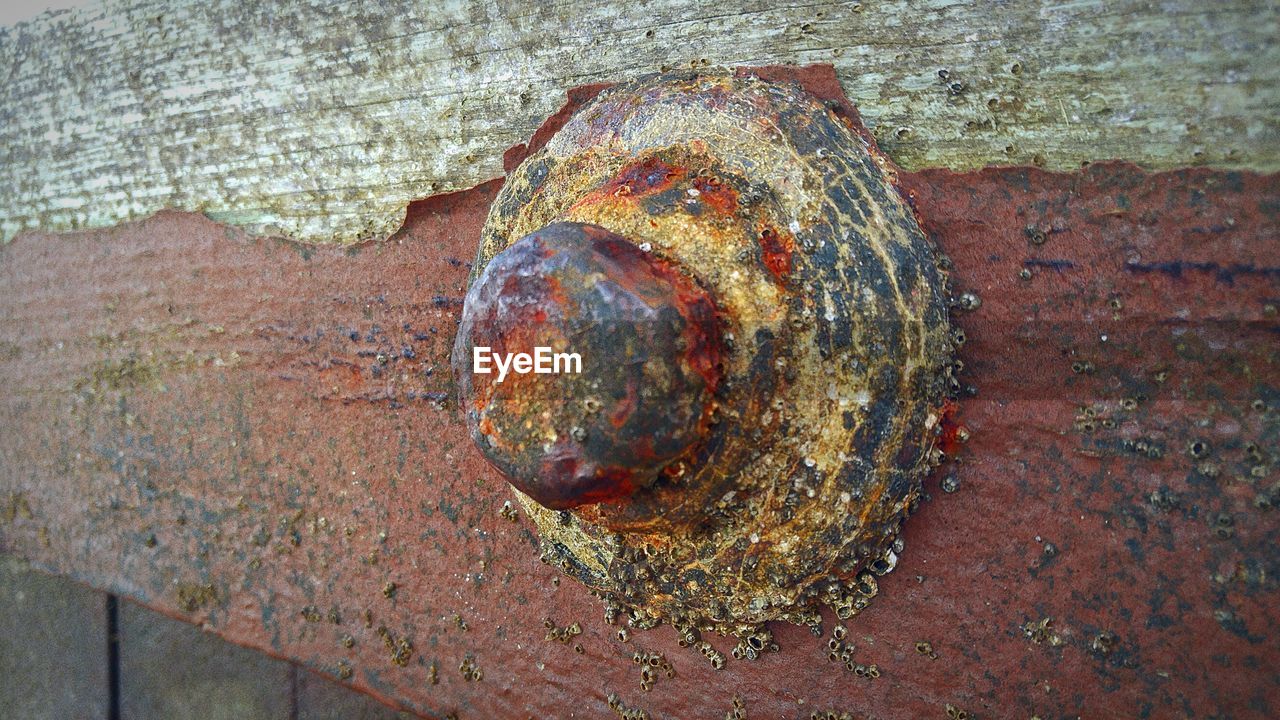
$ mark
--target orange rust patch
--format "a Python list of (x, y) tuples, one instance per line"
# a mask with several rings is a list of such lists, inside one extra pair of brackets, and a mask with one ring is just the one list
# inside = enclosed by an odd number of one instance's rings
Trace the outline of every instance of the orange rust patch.
[(667, 163), (656, 157), (649, 157), (620, 170), (616, 177), (592, 195), (623, 195), (632, 194), (639, 195), (661, 190), (671, 185), (673, 181), (687, 174), (687, 170)]
[(940, 416), (941, 432), (938, 447), (950, 457), (958, 450), (960, 443), (958, 437), (961, 426), (956, 418), (958, 411), (958, 404), (953, 399), (947, 399), (940, 409)]
[(792, 270), (792, 254), (794, 250), (794, 241), (788, 234), (782, 233), (771, 227), (766, 227), (759, 231), (759, 238), (762, 255), (762, 260), (771, 273), (780, 280), (784, 280)]
[(707, 177), (699, 176), (694, 179), (692, 185), (699, 193), (699, 199), (706, 205), (717, 213), (723, 215), (728, 215), (737, 211), (739, 197), (737, 192), (730, 186), (713, 177)]

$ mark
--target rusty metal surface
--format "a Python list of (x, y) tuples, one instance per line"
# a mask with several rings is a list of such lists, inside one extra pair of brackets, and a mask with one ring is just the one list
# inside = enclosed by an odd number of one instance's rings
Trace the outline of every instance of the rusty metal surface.
[[(468, 290), (452, 356), (460, 403), (477, 446), (515, 486), (545, 507), (561, 509), (625, 497), (653, 480), (674, 459), (691, 452), (708, 432), (712, 394), (719, 379), (722, 343), (712, 298), (676, 268), (599, 226), (558, 222), (525, 237), (490, 262)], [(589, 383), (575, 381), (582, 373), (581, 357), (564, 359), (565, 373), (505, 374), (506, 368), (473, 374), (474, 348), (483, 347), (497, 357), (538, 347), (560, 351), (582, 348), (599, 374)], [(636, 400), (642, 387), (663, 398), (662, 404), (645, 407)], [(567, 430), (556, 444), (545, 445), (548, 427)], [(561, 363), (553, 357), (545, 358), (546, 370)], [(567, 431), (575, 427), (581, 442)]]
[[(830, 708), (865, 717), (1268, 717), (1280, 712), (1280, 618), (1276, 455), (1280, 430), (1280, 246), (1278, 177), (1198, 170), (1148, 174), (1128, 165), (1104, 164), (1064, 175), (1017, 167), (964, 174), (928, 170), (900, 178), (928, 229), (953, 262), (955, 290), (977, 295), (953, 320), (965, 333), (962, 382), (976, 391), (955, 409), (954, 460), (925, 483), (929, 498), (905, 527), (906, 552), (871, 607), (846, 624), (859, 663), (878, 667), (872, 679), (827, 661), (827, 640), (787, 624), (774, 628), (782, 652), (715, 670), (664, 626), (621, 642), (591, 595), (540, 563), (527, 519), (503, 510), (512, 494), (474, 450), (451, 398), (448, 359), (468, 266), (495, 183), (413, 204), (403, 231), (387, 242), (343, 250), (249, 238), (197, 216), (169, 213), (109, 231), (18, 239), (0, 251), (0, 549), (195, 622), (239, 643), (304, 662), (393, 703), (431, 715), (469, 717), (610, 717), (609, 694), (656, 717), (720, 717), (740, 697), (750, 717), (802, 717)], [(635, 650), (664, 653), (676, 674), (641, 692)], [(583, 630), (548, 638), (543, 620)]]

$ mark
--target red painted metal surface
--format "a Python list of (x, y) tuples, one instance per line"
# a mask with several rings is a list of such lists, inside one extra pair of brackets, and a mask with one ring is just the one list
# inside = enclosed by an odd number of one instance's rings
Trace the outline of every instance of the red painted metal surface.
[[(925, 485), (931, 496), (905, 527), (906, 552), (867, 611), (846, 623), (858, 662), (877, 665), (879, 678), (860, 677), (827, 660), (826, 640), (791, 626), (774, 628), (782, 652), (716, 670), (663, 627), (621, 641), (586, 591), (540, 563), (530, 523), (502, 513), (510, 492), (473, 447), (453, 402), (448, 357), (477, 232), (498, 184), (415, 203), (397, 237), (346, 250), (250, 238), (197, 216), (168, 213), (118, 229), (65, 236), (24, 235), (0, 251), (0, 549), (202, 625), (226, 638), (322, 669), (390, 702), (428, 714), (468, 717), (607, 717), (610, 693), (656, 718), (721, 717), (741, 697), (750, 717), (804, 717), (827, 708), (875, 718), (949, 717), (1271, 717), (1280, 712), (1280, 618), (1276, 455), (1280, 430), (1278, 177), (1197, 170), (1150, 174), (1124, 164), (1102, 164), (1068, 175), (1023, 168), (904, 174), (901, 182), (953, 265), (954, 288), (982, 301), (953, 317), (966, 336), (962, 381), (977, 393), (958, 402), (955, 459)], [(677, 673), (642, 693), (635, 650), (663, 652)], [(546, 618), (561, 628), (579, 622), (581, 635), (547, 640)], [(817, 72), (809, 87), (831, 96)]]

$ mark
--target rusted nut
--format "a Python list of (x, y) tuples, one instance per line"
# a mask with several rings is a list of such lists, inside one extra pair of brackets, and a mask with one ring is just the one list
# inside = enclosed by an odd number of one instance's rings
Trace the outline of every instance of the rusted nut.
[[(559, 221), (525, 236), (495, 256), (471, 285), (452, 357), (471, 434), (486, 457), (508, 477), (514, 486), (547, 508), (560, 509), (619, 499), (650, 485), (670, 463), (687, 455), (709, 435), (715, 390), (721, 373), (722, 340), (713, 299), (673, 263), (646, 252), (624, 238), (596, 225)], [(494, 367), (510, 356), (512, 366)]]

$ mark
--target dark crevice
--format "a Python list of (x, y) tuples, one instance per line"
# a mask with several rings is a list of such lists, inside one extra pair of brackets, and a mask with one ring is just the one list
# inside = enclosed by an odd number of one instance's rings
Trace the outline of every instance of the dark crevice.
[(298, 684), (299, 670), (296, 665), (290, 664), (290, 703), (289, 720), (297, 720), (298, 716)]
[(121, 715), (120, 708), (119, 623), (119, 615), (118, 598), (113, 595), (108, 595), (106, 604), (107, 608), (108, 693), (108, 720), (120, 720)]

